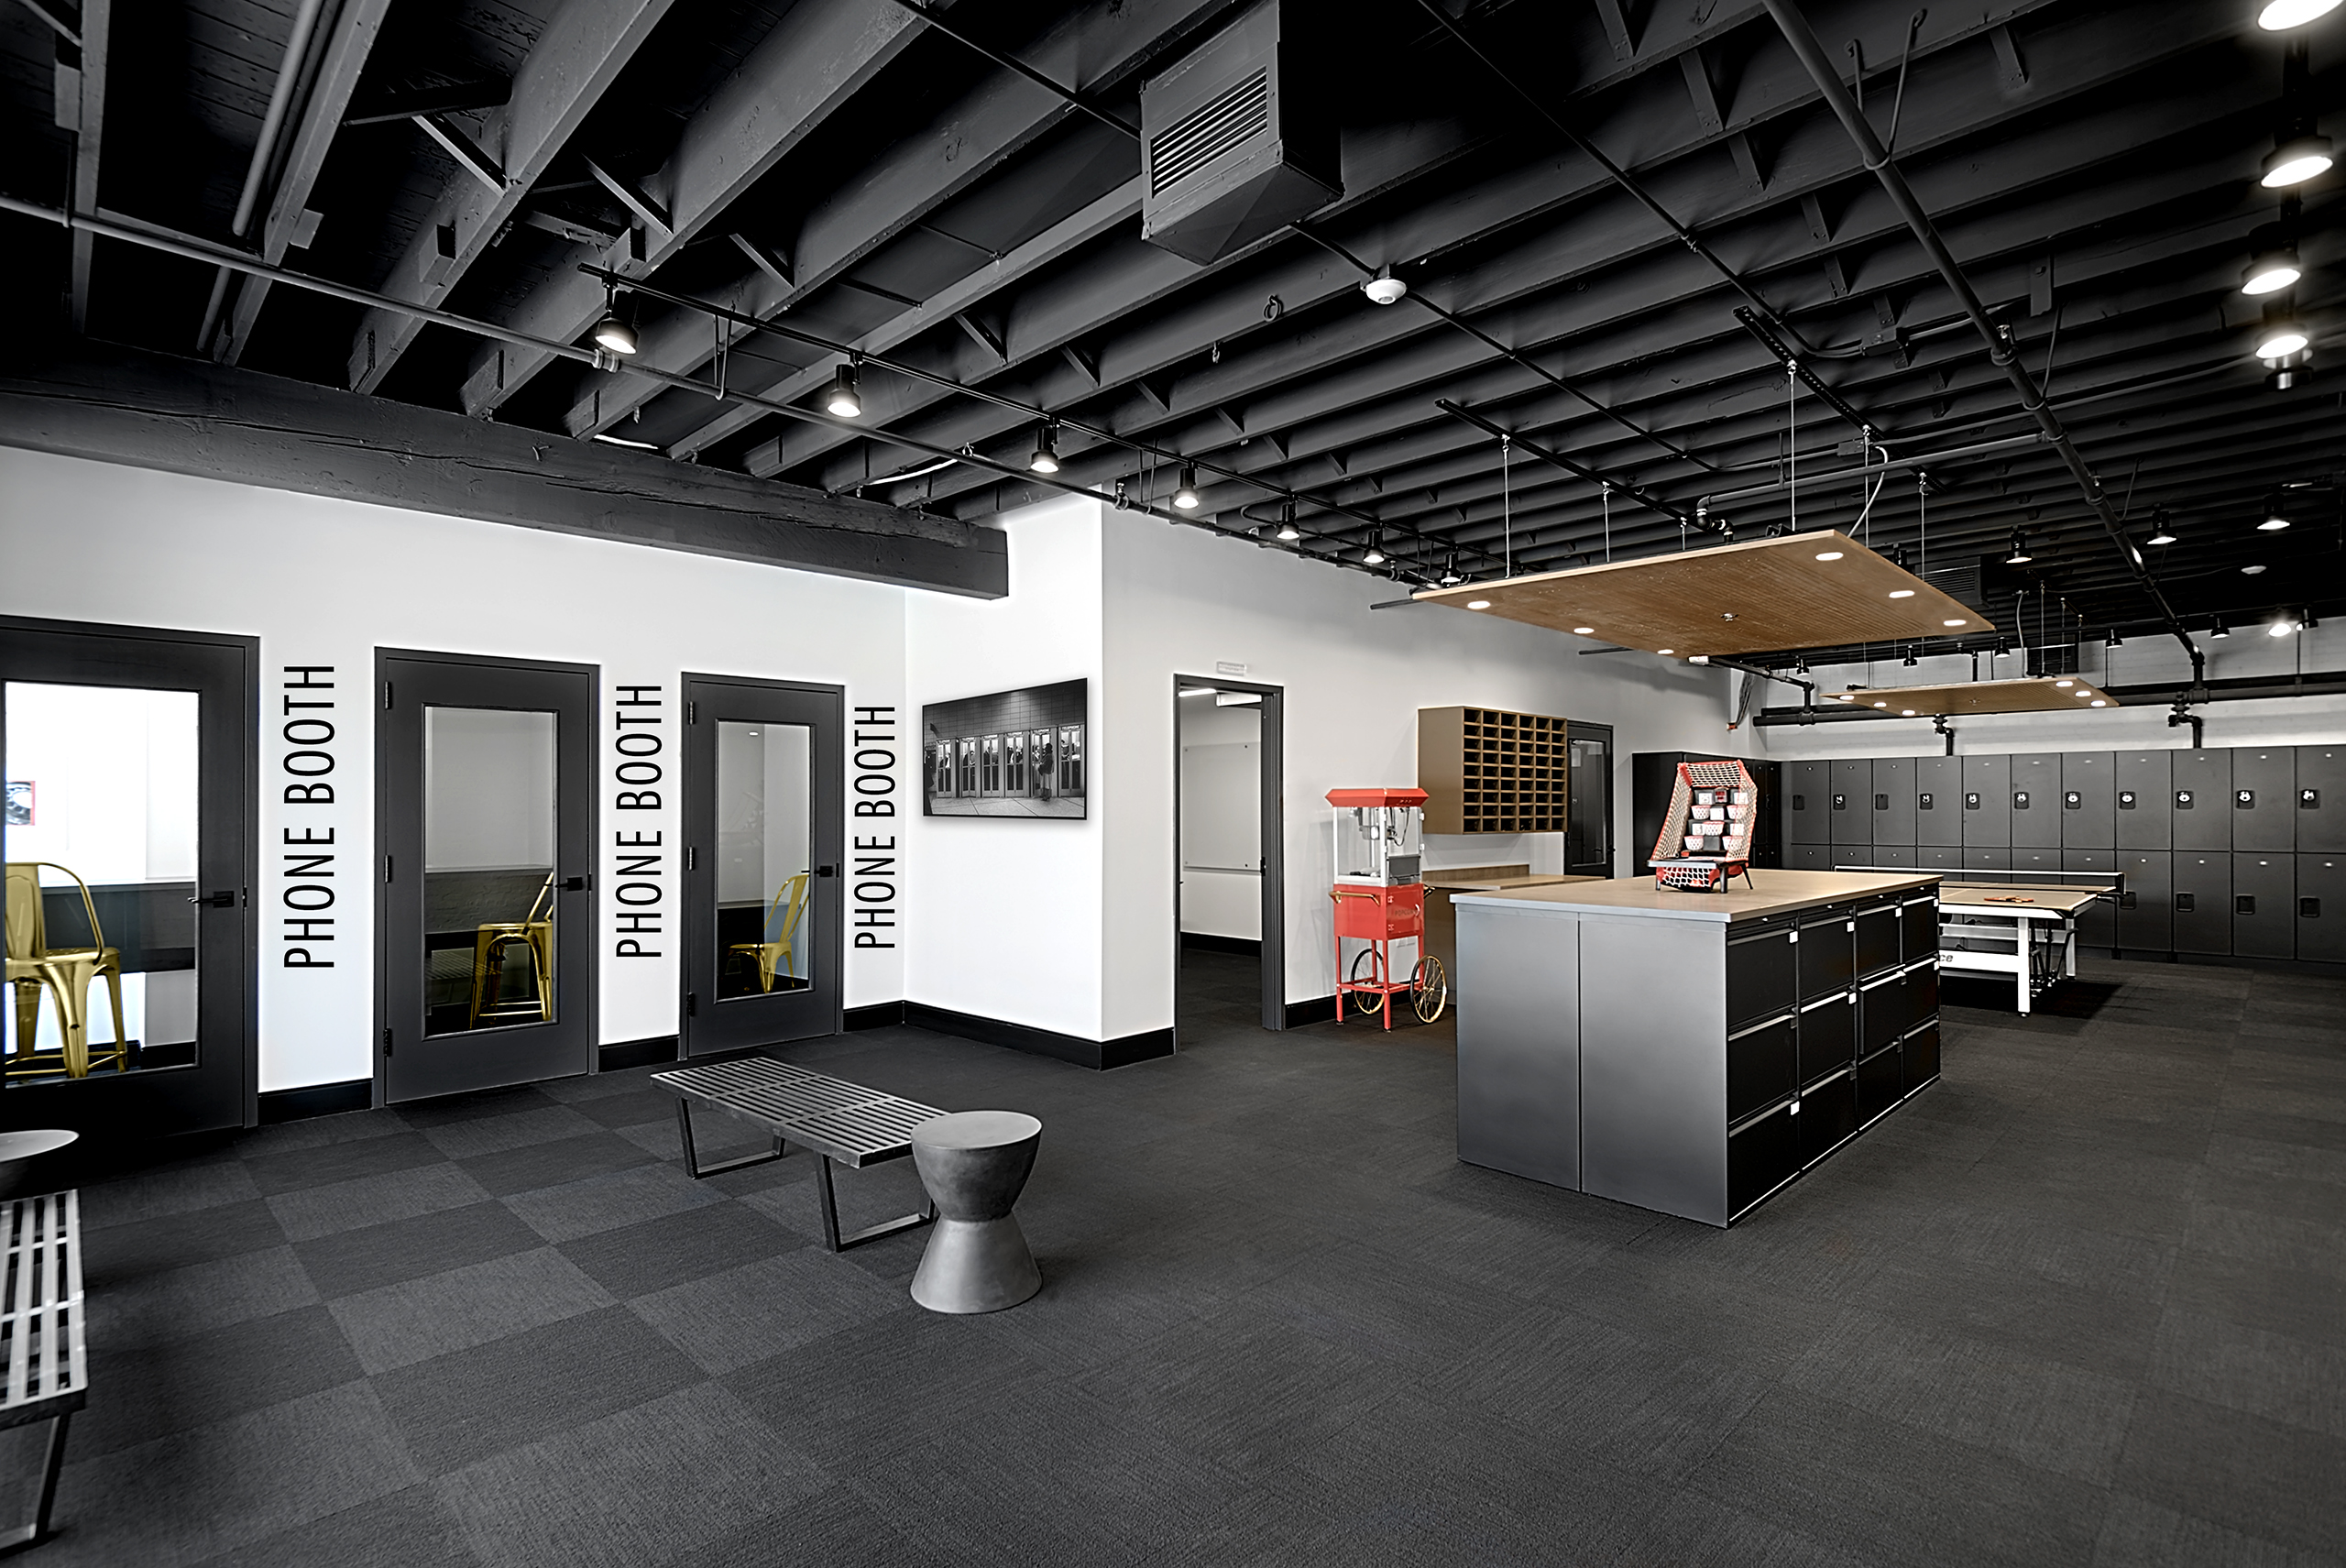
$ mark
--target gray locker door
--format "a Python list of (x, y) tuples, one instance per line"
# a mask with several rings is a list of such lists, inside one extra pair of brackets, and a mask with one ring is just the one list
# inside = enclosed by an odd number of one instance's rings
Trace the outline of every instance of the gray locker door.
[(2303, 854), (2297, 860), (2295, 905), (2297, 912), (2296, 956), (2300, 959), (2346, 963), (2346, 854)]
[(2172, 897), (2172, 855), (2166, 851), (2120, 851), (2117, 855), (2118, 869), (2125, 879), (2118, 921), (2119, 947), (2131, 953), (2161, 954), (2174, 951)]
[(1817, 871), (1830, 871), (1832, 863), (1832, 851), (1829, 846), (1805, 843), (1796, 843), (1786, 847), (1787, 865), (1789, 869)]
[(1960, 871), (1963, 866), (1963, 851), (1959, 846), (1925, 844), (1917, 848), (1918, 869), (1927, 871)]
[(2038, 880), (2057, 884), (2063, 880), (2055, 874), (2065, 869), (2064, 852), (2058, 850), (2032, 848), (2016, 846), (2010, 850), (2010, 862), (2014, 877), (2021, 880)]
[(2114, 763), (2115, 798), (2113, 815), (2115, 848), (2164, 851), (2172, 848), (2172, 751), (2118, 752)]
[(2115, 755), (2111, 752), (2070, 752), (2062, 758), (2062, 844), (2065, 850), (2108, 850), (2115, 847), (2113, 815)]
[(2009, 757), (2003, 755), (1963, 756), (1962, 843), (1967, 850), (1976, 847), (2006, 848), (2011, 842)]
[(1888, 844), (1877, 843), (1870, 848), (1871, 863), (1883, 867), (1900, 869), (1912, 869), (1917, 866), (1917, 850), (1913, 844)]
[(2296, 753), (2293, 748), (2235, 748), (2232, 752), (2232, 847), (2235, 851), (2292, 852), (2297, 848)]
[(2346, 853), (2346, 746), (2308, 746), (2297, 748), (2296, 785), (2297, 820), (2295, 846), (2299, 852)]
[(2232, 858), (2232, 951), (2236, 956), (2277, 959), (2295, 958), (2295, 854), (2235, 851)]
[(2009, 759), (2012, 813), (2011, 823), (2012, 843), (2016, 848), (2058, 849), (2062, 842), (2062, 759), (2058, 753), (2015, 754)]
[(1823, 761), (1794, 761), (1785, 767), (1785, 838), (1788, 844), (1829, 844), (1829, 812), (1830, 764)]
[(2172, 846), (2179, 854), (2186, 850), (2227, 851), (2231, 848), (2231, 753), (2227, 751), (2177, 751), (2173, 756), (2172, 797), (2175, 810)]
[[(1885, 758), (1873, 761), (1873, 841), (1878, 850), (1884, 846), (1911, 846), (1916, 843), (1917, 758)], [(1912, 865), (1911, 860), (1897, 863)]]
[[(2077, 914), (2078, 940), (2093, 947), (2110, 948), (2117, 946), (2117, 904), (2113, 898), (2088, 905)], [(2062, 852), (2063, 870), (2069, 872), (2115, 872), (2118, 859), (2115, 850), (2066, 849)], [(2091, 885), (2084, 879), (2069, 879), (2073, 884), (2081, 887)]]
[(2010, 871), (2013, 851), (2007, 846), (1966, 845), (1961, 851), (1963, 868), (1968, 872), (1992, 872), (2007, 874)]
[(1872, 841), (1873, 762), (1869, 759), (1834, 760), (1830, 765), (1830, 841), (1836, 849), (1869, 846)]
[(2174, 854), (2174, 950), (2179, 953), (2228, 956), (2231, 949), (2231, 854), (2178, 850)]
[(1916, 844), (1959, 847), (1963, 841), (1962, 758), (1942, 756), (1916, 759)]

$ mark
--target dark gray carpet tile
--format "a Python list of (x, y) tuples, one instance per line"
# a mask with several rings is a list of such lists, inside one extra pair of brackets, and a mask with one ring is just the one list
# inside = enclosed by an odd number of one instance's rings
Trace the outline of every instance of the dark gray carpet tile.
[(363, 1373), (338, 1325), (320, 1304), (134, 1348), (113, 1349), (111, 1336), (97, 1339), (89, 1354), (93, 1392), (88, 1407), (71, 1424), (69, 1454), (78, 1459), (102, 1455), (356, 1380)]
[(638, 1146), (601, 1127), (591, 1127), (583, 1133), (465, 1158), (459, 1163), (488, 1192), (503, 1197), (650, 1164), (653, 1157)]
[(970, 1319), (918, 1312), (892, 1312), (781, 1350), (723, 1378), (740, 1401), (792, 1445), (836, 1475), (847, 1475), (871, 1456), (896, 1452), (942, 1427), (997, 1410), (1009, 1393), (1051, 1376)]
[(1137, 1560), (1148, 1568), (1274, 1568), (1402, 1564), (1434, 1564), (1458, 1561), (1446, 1543), (1415, 1526), (1406, 1509), (1379, 1506), (1342, 1510), (1257, 1486), (1236, 1490), (1209, 1517), (1192, 1526), (1189, 1533), (1164, 1541)]
[(1222, 1305), (1229, 1299), (1205, 1278), (1169, 1276), (1143, 1256), (1117, 1254), (1099, 1246), (1063, 1252), (1042, 1246), (1035, 1254), (1044, 1279), (1041, 1292), (1019, 1308), (982, 1318), (982, 1328), (1047, 1370), (1069, 1376), (1137, 1351), (1172, 1329)]
[(329, 1306), (367, 1371), (375, 1375), (610, 1306), (610, 1296), (551, 1247), (505, 1255), (340, 1298)]
[(1705, 1356), (1765, 1378), (1781, 1377), (1834, 1324), (1842, 1310), (1841, 1302), (1785, 1292), (1757, 1290), (1687, 1259), (1656, 1259), (1633, 1263), (1615, 1258), (1598, 1260), (1558, 1281), (1548, 1299), (1582, 1317), (1626, 1332), (1700, 1350)]
[(2220, 1106), (2213, 1124), (2215, 1132), (2290, 1144), (2332, 1152), (2346, 1151), (2346, 1122), (2263, 1111), (2253, 1112)]
[(745, 1203), (729, 1202), (704, 1206), (584, 1236), (561, 1245), (561, 1253), (621, 1300), (659, 1291), (808, 1245), (808, 1236), (785, 1228)]
[(2188, 1247), (2180, 1250), (2165, 1299), (2165, 1306), (2314, 1343), (2346, 1348), (2346, 1277), (2293, 1270)]
[(2113, 1498), (2092, 1561), (2094, 1568), (2338, 1568), (2342, 1559), (2332, 1553), (2304, 1551), (2231, 1530), (2121, 1493)]
[(286, 1235), (265, 1201), (254, 1199), (220, 1205), (189, 1213), (127, 1223), (93, 1231), (85, 1229), (84, 1287), (93, 1289), (111, 1286), (115, 1281), (283, 1245)]
[(2316, 1092), (2300, 1084), (2242, 1077), (2228, 1080), (2222, 1091), (2221, 1104), (2227, 1110), (2298, 1118), (2337, 1124), (2346, 1123), (2346, 1094)]
[(904, 1512), (903, 1505), (881, 1506), (849, 1487), (836, 1484), (774, 1512), (734, 1526), (717, 1539), (685, 1547), (674, 1556), (658, 1560), (658, 1568), (775, 1568), (779, 1563), (817, 1564), (822, 1568), (960, 1568), (959, 1561), (918, 1545), (899, 1532), (894, 1523)]
[(1233, 1308), (1270, 1322), (1292, 1326), (1398, 1372), (1418, 1376), (1479, 1354), (1512, 1323), (1523, 1308), (1518, 1301), (1435, 1275), (1398, 1268), (1392, 1256), (1365, 1245), (1334, 1241), (1299, 1259), (1296, 1267), (1234, 1299)]
[(640, 1082), (620, 1091), (575, 1102), (575, 1110), (604, 1127), (614, 1128), (664, 1120), (673, 1122), (676, 1097), (655, 1085)]
[(2104, 1486), (2110, 1480), (2131, 1419), (2138, 1387), (2134, 1382), (2015, 1353), (1980, 1339), (1907, 1323), (1874, 1311), (1851, 1309), (1789, 1374), (1785, 1384), (1816, 1397), (1846, 1403), (1870, 1414), (2087, 1483)]
[(454, 1519), (428, 1486), (416, 1486), (258, 1540), (205, 1561), (206, 1568), (455, 1568), (478, 1563)]
[(786, 1252), (630, 1300), (629, 1308), (708, 1373), (719, 1376), (888, 1313), (915, 1310), (908, 1298), (817, 1248)]
[[(817, 1468), (784, 1445), (718, 1386), (705, 1382), (497, 1455), (440, 1478), (434, 1486), (480, 1559), (505, 1568), (630, 1568), (693, 1555), (699, 1547), (784, 1512), (823, 1490), (828, 1482)], [(773, 1561), (793, 1561), (791, 1542), (776, 1538)]]
[(412, 1486), (421, 1479), (370, 1387), (354, 1382), (99, 1456), (68, 1460), (59, 1490), (55, 1514), (65, 1533), (39, 1552), (48, 1568), (173, 1567), (223, 1554), (236, 1559), (255, 1543)]
[(1902, 1323), (1966, 1337), (2025, 1360), (2040, 1360), (2120, 1380), (2139, 1379), (2147, 1370), (2164, 1296), (2164, 1286), (2136, 1293), (2075, 1285), (1985, 1265), (1937, 1262), (1918, 1250), (1895, 1259), (1850, 1303)]
[(1786, 1529), (1743, 1511), (1690, 1493), (1672, 1496), (1615, 1554), (1601, 1559), (1624, 1565), (1668, 1564), (1674, 1568), (1862, 1568), (1877, 1560), (1823, 1544), (1805, 1532)]
[[(784, 1159), (731, 1175), (711, 1178), (699, 1184), (703, 1191), (719, 1196), (738, 1191), (740, 1201), (785, 1228), (815, 1239), (823, 1234), (815, 1158), (806, 1150), (795, 1149)], [(840, 1229), (844, 1234), (918, 1211), (926, 1200), (909, 1158), (859, 1169), (833, 1167), (834, 1193)], [(916, 1236), (908, 1242), (889, 1245), (920, 1246)]]
[(457, 1207), (333, 1234), (295, 1244), (295, 1251), (322, 1297), (331, 1299), (542, 1246), (543, 1240), (503, 1204), (486, 1200)]
[(109, 1180), (84, 1183), (80, 1190), (82, 1223), (85, 1234), (116, 1225), (189, 1214), (226, 1204), (248, 1201), (263, 1195), (242, 1163), (232, 1158), (145, 1170)]
[(2346, 1198), (2346, 1150), (2316, 1147), (2287, 1140), (2253, 1136), (2230, 1131), (2214, 1134), (2207, 1148), (2206, 1160), (2209, 1170), (2230, 1176), (2260, 1177), (2299, 1181), (2325, 1183)]
[(2346, 1348), (2235, 1323), (2221, 1318), (2170, 1306), (2159, 1321), (2148, 1379), (2154, 1387), (2346, 1441)]
[(244, 1162), (259, 1191), (270, 1196), (439, 1163), (446, 1157), (423, 1136), (412, 1132), (314, 1146), (309, 1148), (252, 1157)]
[(453, 1164), (440, 1163), (276, 1195), (269, 1200), (269, 1207), (289, 1237), (297, 1242), (466, 1206), (491, 1196), (464, 1170)]
[(242, 1135), (236, 1145), (236, 1153), (246, 1158), (299, 1151), (330, 1144), (410, 1133), (411, 1125), (393, 1109), (374, 1109), (302, 1119), (255, 1129)]
[(318, 1303), (320, 1298), (291, 1247), (280, 1245), (117, 1282), (88, 1293), (88, 1319), (92, 1343), (116, 1352), (154, 1346)]
[(2153, 1504), (2297, 1549), (2337, 1554), (2346, 1552), (2346, 1511), (2339, 1508), (2340, 1476), (2346, 1475), (2346, 1442), (2177, 1394), (2153, 1390), (2140, 1400), (2119, 1468), (2117, 1489)]
[(1058, 1382), (1048, 1380), (1006, 1388), (991, 1409), (950, 1425), (926, 1428), (915, 1442), (896, 1452), (872, 1456), (841, 1479), (876, 1508), (888, 1510), (917, 1547), (967, 1563), (1078, 1563), (1110, 1565), (1139, 1563), (1164, 1542), (1183, 1539), (1207, 1526), (1243, 1486), (1242, 1481)]
[(2346, 1188), (2332, 1180), (2289, 1176), (2272, 1170), (2257, 1171), (2203, 1169), (2193, 1190), (2193, 1198), (2201, 1205), (2245, 1211), (2318, 1223), (2346, 1213)]
[(542, 1108), (557, 1102), (543, 1085), (521, 1085), (401, 1103), (394, 1109), (411, 1126), (420, 1130), (470, 1120), (499, 1117)]
[(1934, 1568), (1951, 1563), (2072, 1564), (2088, 1557), (2108, 1502), (2106, 1490), (1803, 1390), (1780, 1387), (1763, 1398), (1687, 1482), (1699, 1493), (1812, 1537), (1826, 1547), (1881, 1562)]
[(2194, 1249), (2289, 1270), (2346, 1279), (2346, 1223), (2270, 1214), (2263, 1212), (2196, 1203), (2190, 1212), (2185, 1245)]
[(526, 1147), (598, 1132), (602, 1124), (568, 1105), (544, 1105), (499, 1115), (448, 1122), (426, 1127), (423, 1135), (446, 1157), (462, 1159)]
[(668, 1165), (647, 1164), (507, 1195), (505, 1203), (548, 1242), (559, 1243), (727, 1201), (723, 1193)]
[(373, 1384), (422, 1471), (436, 1476), (662, 1397), (703, 1379), (698, 1368), (624, 1309), (613, 1305), (399, 1368), (377, 1377)]

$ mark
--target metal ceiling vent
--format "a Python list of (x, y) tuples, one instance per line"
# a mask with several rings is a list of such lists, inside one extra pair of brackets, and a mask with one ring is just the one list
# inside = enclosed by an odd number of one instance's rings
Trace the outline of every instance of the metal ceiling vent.
[(1167, 71), (1144, 84), (1141, 100), (1146, 192), (1142, 214), (1143, 238), (1200, 264), (1211, 263), (1317, 210), (1342, 194), (1338, 138), (1324, 62), (1316, 71), (1307, 52), (1317, 30), (1322, 0), (1263, 0)]

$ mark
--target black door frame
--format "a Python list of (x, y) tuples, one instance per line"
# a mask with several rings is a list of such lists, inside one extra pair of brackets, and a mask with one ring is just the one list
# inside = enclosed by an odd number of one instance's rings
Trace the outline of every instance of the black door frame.
[[(1577, 733), (1587, 732), (1591, 738), (1600, 734), (1605, 743), (1606, 762), (1603, 783), (1604, 803), (1602, 809), (1606, 830), (1606, 851), (1605, 873), (1608, 878), (1617, 874), (1618, 844), (1614, 814), (1615, 729), (1612, 724), (1573, 720), (1567, 717), (1565, 734), (1568, 769), (1571, 762), (1571, 742)], [(1563, 871), (1565, 874), (1575, 874), (1571, 858), (1571, 834), (1565, 833)], [(1567, 773), (1567, 806), (1570, 800), (1570, 779)], [(1633, 868), (1637, 862), (1637, 851), (1633, 850)]]
[[(376, 914), (373, 1069), (375, 1104), (381, 1105), (588, 1073), (598, 1070), (599, 942), (593, 874), (598, 861), (600, 792), (596, 769), (602, 711), (600, 666), (591, 664), (379, 647), (375, 650), (376, 752), (375, 861)], [(579, 1068), (548, 1072), (537, 1069), (572, 1047), (548, 1040), (515, 1076), (423, 1091), (396, 1102), (390, 1097), (390, 1057), (399, 1028), (393, 1008), (393, 986), (420, 961), (412, 951), (393, 961), (394, 907), (412, 889), (420, 906), (422, 892), (421, 855), (404, 881), (397, 881), (393, 814), (402, 804), (392, 773), (393, 666), (403, 663), (422, 663), (485, 673), (586, 678), (583, 722), (575, 737), (556, 729), (557, 841), (554, 851), (558, 918), (554, 948), (558, 1006), (556, 1023), (534, 1027), (567, 1030), (574, 1024), (584, 1037)], [(513, 1029), (429, 1038), (482, 1042), (513, 1037), (532, 1025)], [(413, 975), (419, 1000), (425, 978), (418, 971)], [(448, 705), (495, 707), (494, 702)]]
[[(685, 847), (683, 950), (678, 966), (679, 1056), (695, 1058), (696, 1031), (704, 1037), (696, 1054), (706, 1057), (840, 1033), (843, 1027), (845, 887), (845, 685), (685, 672), (681, 680), (685, 707), (685, 784), (680, 819)], [(724, 690), (827, 699), (830, 709), (825, 721), (816, 724), (810, 746), (812, 917), (817, 924), (815, 1000), (828, 990), (829, 1006), (809, 1000), (821, 1014), (821, 1028), (800, 1032), (785, 1028), (768, 1039), (718, 1039), (715, 939), (715, 846), (716, 725), (721, 715), (701, 712), (699, 705)]]
[[(199, 894), (235, 892), (234, 909), (198, 905), (199, 1010), (214, 1002), (219, 974), (233, 974), (235, 990), (217, 1015), (234, 1018), (234, 1027), (214, 1032), (199, 1024), (199, 1067), (86, 1078), (74, 1083), (0, 1090), (0, 1126), (70, 1125), (82, 1131), (205, 1131), (258, 1125), (258, 913), (249, 895), (258, 880), (260, 669), (258, 638), (166, 629), (0, 615), (0, 680), (205, 691), (186, 682), (185, 663), (196, 652), (234, 660), (234, 670), (216, 673), (212, 683), (231, 701), (232, 720), (199, 729)], [(205, 811), (203, 790), (214, 783), (236, 802), (233, 810)], [(235, 1056), (234, 1070), (203, 1076), (215, 1048)], [(221, 847), (215, 822), (234, 824), (229, 845)]]
[(1172, 990), (1176, 1046), (1179, 1043), (1180, 892), (1182, 883), (1181, 805), (1181, 689), (1210, 686), (1217, 690), (1261, 695), (1260, 810), (1262, 848), (1260, 941), (1260, 1025), (1268, 1030), (1283, 1030), (1288, 1026), (1285, 993), (1283, 687), (1216, 676), (1191, 676), (1173, 675), (1172, 817), (1173, 906), (1172, 911)]

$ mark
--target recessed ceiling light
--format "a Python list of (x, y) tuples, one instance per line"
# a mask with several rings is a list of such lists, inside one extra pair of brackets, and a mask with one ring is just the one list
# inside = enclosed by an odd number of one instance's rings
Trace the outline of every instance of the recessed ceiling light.
[(1888, 597), (1893, 599), (1901, 599), (1914, 597), (1914, 590), (1902, 589), (1891, 591)]
[(2066, 679), (2055, 680), (2055, 687), (2066, 688), (2070, 687), (2074, 684), (2072, 680)]
[(1885, 700), (1877, 700), (1872, 704), (1876, 708), (1886, 709), (1890, 704)]
[(2333, 162), (2331, 142), (2324, 136), (2308, 134), (2284, 140), (2263, 160), (2261, 183), (2268, 189), (2279, 189), (2305, 182), (2326, 171)]
[(2241, 568), (2242, 574), (2253, 576), (2260, 575), (2266, 571), (2267, 567), (2263, 564), (2251, 564)]
[(1666, 655), (1673, 653), (1674, 650), (1668, 648), (1662, 648), (1656, 651), (1658, 654)]
[(1572, 628), (1573, 633), (1578, 635), (1593, 635), (1595, 630), (1593, 627), (1583, 626)]
[(1839, 551), (1828, 551), (1817, 553), (1814, 558), (1819, 561), (1825, 562), (1836, 561), (1844, 558), (1844, 553)]
[(1466, 608), (1473, 609), (1486, 609), (1490, 608), (1492, 601), (1485, 599), (1469, 600)]
[(1947, 619), (1943, 620), (1943, 625), (1950, 628), (1962, 626), (1968, 624), (1967, 619)]
[(1906, 717), (1915, 717), (1918, 710), (1911, 709), (1902, 709), (1902, 716)]
[(2089, 706), (2098, 708), (2106, 707), (2107, 703), (2101, 699), (2094, 699)]

